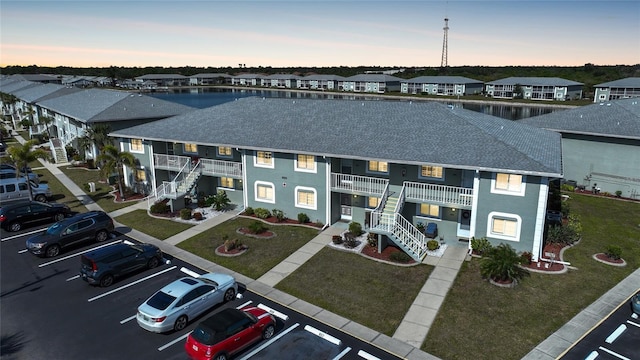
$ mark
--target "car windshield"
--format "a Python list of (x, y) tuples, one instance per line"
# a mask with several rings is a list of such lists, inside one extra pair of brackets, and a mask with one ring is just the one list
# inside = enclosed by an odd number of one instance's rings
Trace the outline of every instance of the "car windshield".
[(208, 284), (212, 285), (216, 287), (218, 287), (218, 283), (212, 280), (202, 277), (198, 279)]
[(191, 335), (195, 340), (204, 345), (213, 345), (223, 340), (224, 340), (224, 332), (216, 332), (209, 328), (205, 326), (200, 325), (195, 328)]
[(159, 310), (164, 310), (177, 298), (160, 291), (159, 291), (148, 300), (147, 303), (150, 306)]
[(56, 223), (52, 225), (46, 230), (46, 234), (51, 235), (55, 235), (60, 234), (64, 227), (59, 223)]

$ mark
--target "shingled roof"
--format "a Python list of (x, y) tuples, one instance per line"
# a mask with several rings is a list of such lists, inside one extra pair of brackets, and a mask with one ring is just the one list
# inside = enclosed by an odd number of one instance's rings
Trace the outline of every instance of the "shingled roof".
[(558, 177), (561, 173), (561, 138), (559, 134), (495, 117), (458, 108), (453, 109), (436, 102), (417, 103), (393, 101), (329, 100), (299, 100), (251, 97), (114, 132), (110, 136), (250, 149), (257, 149), (278, 152), (305, 153), (324, 156), (360, 159), (376, 159), (390, 162), (414, 164), (434, 164), (456, 168), (501, 170)]

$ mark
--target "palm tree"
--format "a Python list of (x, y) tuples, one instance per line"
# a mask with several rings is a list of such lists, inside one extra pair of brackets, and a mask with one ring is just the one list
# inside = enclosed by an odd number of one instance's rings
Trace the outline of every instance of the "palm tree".
[(48, 139), (51, 139), (50, 127), (54, 120), (52, 117), (46, 116), (41, 116), (40, 118), (39, 116), (40, 123), (41, 123), (46, 126), (47, 136), (48, 134)]
[(116, 171), (118, 175), (118, 183), (120, 198), (124, 200), (124, 192), (122, 182), (123, 175), (122, 172), (122, 167), (125, 166), (129, 168), (134, 168), (136, 159), (130, 152), (120, 152), (114, 145), (107, 145), (102, 149), (102, 153), (97, 158), (98, 161), (102, 163), (101, 170), (102, 176), (104, 176), (108, 179), (109, 175)]
[[(37, 144), (36, 140), (31, 140), (19, 145), (14, 145), (8, 148), (7, 151), (11, 160), (16, 168), (16, 175), (18, 179), (21, 175), (21, 171), (27, 168), (28, 164), (38, 159), (43, 159), (48, 161), (50, 157), (48, 152), (42, 149), (36, 148), (31, 148)], [(30, 200), (33, 200), (32, 190), (30, 181), (26, 181), (29, 191)], [(24, 174), (28, 177), (28, 174)]]
[(106, 146), (111, 144), (111, 141), (107, 134), (111, 131), (109, 125), (105, 124), (94, 124), (87, 128), (85, 136), (89, 139), (95, 144), (100, 152)]
[(487, 277), (495, 281), (504, 282), (515, 282), (529, 275), (528, 271), (519, 266), (522, 260), (522, 259), (510, 245), (502, 243), (496, 247), (490, 249), (484, 256), (480, 264), (481, 274), (483, 277)]

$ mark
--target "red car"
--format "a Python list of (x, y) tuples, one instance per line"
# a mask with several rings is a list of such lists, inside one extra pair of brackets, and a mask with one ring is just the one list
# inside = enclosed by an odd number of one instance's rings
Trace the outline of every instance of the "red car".
[(263, 339), (269, 339), (275, 334), (276, 319), (266, 311), (256, 307), (249, 307), (244, 309), (227, 308), (202, 321), (189, 335), (185, 344), (185, 349), (190, 358), (194, 360), (226, 360), (231, 356), (245, 349), (251, 345)]

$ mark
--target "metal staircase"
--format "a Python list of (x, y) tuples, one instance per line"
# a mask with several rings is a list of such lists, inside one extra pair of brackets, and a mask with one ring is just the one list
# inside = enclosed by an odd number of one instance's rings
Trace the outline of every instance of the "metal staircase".
[(172, 181), (165, 181), (156, 189), (155, 194), (150, 196), (147, 198), (149, 207), (154, 203), (166, 199), (178, 199), (188, 194), (195, 186), (202, 173), (201, 171), (200, 160), (197, 163), (193, 165), (189, 162), (185, 163), (180, 172), (176, 175)]
[(67, 153), (64, 145), (62, 141), (58, 138), (53, 138), (49, 140), (51, 151), (52, 149), (52, 154), (54, 162), (58, 164), (67, 162)]

